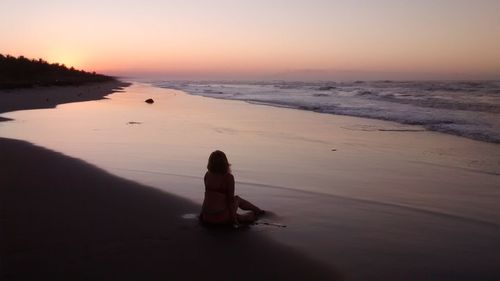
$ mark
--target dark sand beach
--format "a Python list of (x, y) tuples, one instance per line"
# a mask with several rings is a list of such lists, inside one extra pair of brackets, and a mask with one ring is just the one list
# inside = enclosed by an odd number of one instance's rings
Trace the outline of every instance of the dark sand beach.
[[(181, 219), (181, 215), (187, 213), (197, 213), (201, 206), (186, 200), (137, 183), (119, 178), (85, 162), (22, 141), (0, 138), (0, 274), (1, 280), (223, 280), (339, 280), (339, 276), (333, 269), (306, 257), (296, 250), (283, 246), (260, 234), (242, 229), (205, 229), (194, 220)], [(86, 86), (17, 90), (2, 95), (0, 112), (23, 109), (51, 107), (61, 103), (102, 98), (116, 89), (116, 82)]]
[(20, 141), (1, 139), (0, 144), (1, 169), (1, 272), (2, 280), (197, 280), (335, 280), (339, 279), (332, 269), (312, 261), (298, 252), (276, 243), (252, 231), (225, 229), (206, 229), (191, 220), (181, 219), (183, 213), (196, 213), (200, 206), (172, 195), (113, 176), (87, 163)]

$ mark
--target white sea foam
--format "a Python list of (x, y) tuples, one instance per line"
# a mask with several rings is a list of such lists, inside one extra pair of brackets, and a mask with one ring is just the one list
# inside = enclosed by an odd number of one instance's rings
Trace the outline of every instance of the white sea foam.
[(386, 81), (324, 82), (290, 82), (276, 81), (272, 82), (204, 81), (156, 81), (152, 83), (158, 87), (179, 89), (192, 94), (216, 98), (240, 100), (294, 108), (325, 113), (338, 114), (394, 121), (402, 123), (421, 125), (428, 129), (489, 142), (500, 143), (500, 81), (458, 82), (420, 82), (410, 81), (402, 82)]

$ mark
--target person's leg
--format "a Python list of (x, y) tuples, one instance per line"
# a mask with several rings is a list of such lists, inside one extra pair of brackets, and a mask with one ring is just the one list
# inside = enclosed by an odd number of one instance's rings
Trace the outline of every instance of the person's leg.
[(235, 198), (236, 206), (242, 209), (243, 210), (250, 210), (255, 212), (256, 213), (260, 213), (261, 211), (262, 210), (248, 201), (238, 196), (235, 196)]
[[(254, 222), (257, 218), (257, 216), (262, 216), (265, 212), (259, 208), (248, 201), (238, 196), (235, 196), (234, 199), (234, 209), (233, 207), (234, 213), (232, 214), (237, 220), (237, 221), (245, 223), (250, 223)], [(238, 214), (237, 211), (239, 207), (243, 210), (251, 211), (244, 214)]]
[(244, 214), (237, 214), (237, 218), (238, 222), (247, 223), (251, 223), (255, 221), (256, 220), (256, 216), (255, 216), (254, 212), (247, 212)]

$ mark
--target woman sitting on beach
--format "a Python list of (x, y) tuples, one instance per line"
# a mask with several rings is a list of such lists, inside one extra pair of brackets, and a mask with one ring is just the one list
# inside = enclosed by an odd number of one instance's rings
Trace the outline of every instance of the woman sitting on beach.
[[(214, 224), (227, 224), (231, 223), (236, 224), (240, 222), (248, 223), (256, 220), (257, 216), (262, 215), (264, 211), (240, 197), (234, 195), (235, 184), (234, 177), (231, 173), (230, 165), (224, 152), (217, 150), (212, 152), (208, 160), (207, 171), (204, 177), (205, 191), (205, 195), (200, 218), (203, 223)], [(244, 214), (237, 214), (238, 207), (244, 210), (251, 211)]]

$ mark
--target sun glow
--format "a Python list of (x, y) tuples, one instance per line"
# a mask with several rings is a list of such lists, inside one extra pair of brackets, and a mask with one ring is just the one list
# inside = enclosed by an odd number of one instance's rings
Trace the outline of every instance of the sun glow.
[(41, 58), (51, 63), (57, 63), (64, 64), (67, 68), (73, 67), (78, 69), (85, 68), (85, 61), (82, 55), (76, 52), (72, 51), (68, 49), (52, 49), (45, 55)]

